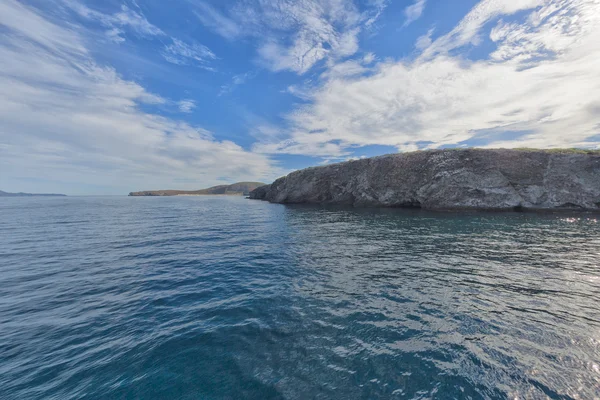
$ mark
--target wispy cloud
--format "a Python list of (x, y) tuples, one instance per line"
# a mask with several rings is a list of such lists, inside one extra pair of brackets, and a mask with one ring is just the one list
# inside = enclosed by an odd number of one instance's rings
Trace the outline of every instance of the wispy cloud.
[[(425, 143), (432, 148), (474, 142), (481, 146), (510, 147), (520, 146), (545, 147), (598, 146), (598, 122), (600, 118), (600, 42), (596, 39), (600, 34), (600, 17), (597, 0), (524, 1), (486, 0), (478, 4), (451, 32), (436, 39), (419, 40), (422, 54), (414, 60), (388, 61), (377, 64), (370, 75), (336, 75), (329, 78), (324, 85), (311, 93), (311, 104), (298, 109), (288, 115), (289, 128), (284, 141), (265, 140), (255, 146), (256, 152), (343, 156), (350, 148), (373, 144), (394, 146), (402, 150), (415, 149)], [(496, 47), (486, 59), (468, 60), (460, 50), (478, 43), (477, 39), (491, 23), (493, 28), (487, 32)], [(518, 11), (524, 12), (507, 23), (499, 18)]]
[(372, 0), (367, 2), (367, 10), (360, 11), (352, 0), (251, 0), (239, 2), (225, 14), (203, 2), (198, 3), (196, 14), (203, 24), (227, 39), (234, 39), (241, 36), (251, 36), (257, 43), (257, 51), (261, 65), (273, 71), (291, 71), (303, 75), (321, 61), (327, 61), (327, 65), (331, 65), (340, 60), (355, 54), (359, 48), (358, 38), (362, 28), (373, 23), (379, 16), (387, 4), (386, 0)]
[(361, 15), (352, 1), (281, 1), (274, 3), (265, 2), (258, 11), (253, 14), (262, 16), (256, 23), (269, 26), (275, 31), (291, 33), (292, 39), (290, 43), (282, 42), (276, 39), (277, 35), (270, 35), (270, 39), (260, 47), (259, 54), (267, 67), (275, 71), (288, 70), (301, 74), (305, 73), (321, 60), (327, 59), (332, 62), (338, 59), (350, 56), (358, 51), (358, 36), (360, 32), (359, 23), (361, 19)]
[(240, 26), (237, 22), (223, 14), (207, 3), (201, 1), (194, 4), (199, 8), (193, 12), (201, 23), (213, 30), (220, 35), (229, 40), (232, 40), (238, 37), (242, 34), (242, 30)]
[[(173, 187), (173, 175), (194, 183), (191, 188), (218, 183), (218, 177), (226, 176), (241, 180), (269, 179), (275, 169), (267, 157), (249, 152), (231, 141), (218, 140), (206, 129), (141, 110), (166, 100), (149, 92), (136, 82), (125, 80), (111, 67), (98, 64), (90, 55), (80, 29), (71, 24), (55, 24), (42, 17), (37, 10), (14, 0), (3, 0), (0, 4), (0, 28), (8, 33), (0, 43), (0, 120), (0, 169), (5, 177), (14, 175), (84, 184), (91, 181), (123, 191), (159, 187)], [(181, 111), (192, 110), (192, 104), (180, 102)]]
[(141, 14), (130, 9), (124, 5), (123, 5), (120, 12), (114, 14), (104, 21), (109, 25), (127, 27), (139, 35), (145, 36), (164, 35), (163, 31), (152, 24)]
[(179, 65), (188, 65), (193, 61), (207, 69), (213, 69), (206, 66), (208, 62), (217, 58), (215, 54), (206, 46), (196, 43), (189, 45), (178, 39), (172, 37), (172, 44), (165, 45), (163, 55), (166, 61)]
[(180, 65), (187, 65), (194, 64), (206, 70), (214, 71), (214, 68), (209, 66), (209, 62), (217, 59), (216, 55), (206, 46), (199, 43), (193, 42), (189, 44), (175, 37), (170, 37), (162, 30), (149, 22), (143, 14), (139, 11), (133, 10), (124, 5), (121, 7), (120, 11), (112, 14), (108, 14), (94, 10), (84, 5), (77, 0), (64, 0), (68, 6), (80, 16), (90, 20), (97, 21), (106, 29), (105, 34), (108, 39), (116, 43), (122, 43), (126, 41), (125, 33), (129, 31), (138, 36), (146, 38), (159, 37), (163, 43), (167, 41), (163, 46), (162, 55), (165, 60), (173, 64)]
[(405, 8), (404, 13), (406, 18), (404, 26), (407, 26), (421, 17), (426, 5), (426, 0), (416, 0), (413, 4)]
[(159, 36), (166, 35), (163, 31), (148, 21), (144, 15), (131, 9), (122, 4), (120, 11), (113, 14), (106, 14), (92, 9), (82, 4), (76, 0), (65, 0), (67, 5), (82, 17), (87, 19), (99, 21), (104, 26), (109, 29), (105, 32), (109, 38), (116, 42), (121, 42), (125, 41), (124, 33), (126, 29), (141, 37)]

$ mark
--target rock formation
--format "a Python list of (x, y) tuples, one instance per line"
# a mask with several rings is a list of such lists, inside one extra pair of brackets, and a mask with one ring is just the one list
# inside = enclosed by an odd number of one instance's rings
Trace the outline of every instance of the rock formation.
[(575, 209), (600, 211), (600, 151), (566, 150), (450, 149), (394, 154), (299, 170), (277, 180), (271, 184), (256, 189), (250, 193), (250, 198), (265, 200), (275, 203), (343, 204), (364, 207), (406, 207), (430, 209), (484, 209), (507, 210), (542, 209)]

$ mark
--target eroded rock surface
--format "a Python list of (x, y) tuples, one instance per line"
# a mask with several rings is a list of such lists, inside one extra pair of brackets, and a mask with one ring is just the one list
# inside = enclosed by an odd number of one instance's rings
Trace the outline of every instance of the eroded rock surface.
[(257, 188), (250, 193), (250, 198), (265, 200), (276, 203), (344, 204), (365, 207), (415, 207), (429, 209), (573, 209), (600, 210), (600, 152), (592, 152), (500, 149), (494, 150), (472, 149), (457, 150), (453, 149), (394, 154), (295, 171), (271, 184)]

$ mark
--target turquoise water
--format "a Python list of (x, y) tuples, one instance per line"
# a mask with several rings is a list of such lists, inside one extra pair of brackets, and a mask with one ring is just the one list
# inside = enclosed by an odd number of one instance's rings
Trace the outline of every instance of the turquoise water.
[(0, 198), (0, 399), (455, 399), (544, 399), (590, 399), (600, 397), (600, 223), (591, 215), (552, 215), (489, 213), (450, 214), (395, 210), (366, 210), (277, 205), (231, 197), (132, 198), (124, 197)]

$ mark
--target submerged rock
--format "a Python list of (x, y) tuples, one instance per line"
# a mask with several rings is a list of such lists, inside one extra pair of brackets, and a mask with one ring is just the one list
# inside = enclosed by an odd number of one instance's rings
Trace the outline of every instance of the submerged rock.
[(510, 210), (537, 209), (563, 209), (600, 210), (600, 152), (563, 150), (453, 149), (394, 154), (299, 170), (250, 192), (250, 198), (283, 203), (342, 204), (363, 207), (406, 207), (432, 209), (487, 209)]

